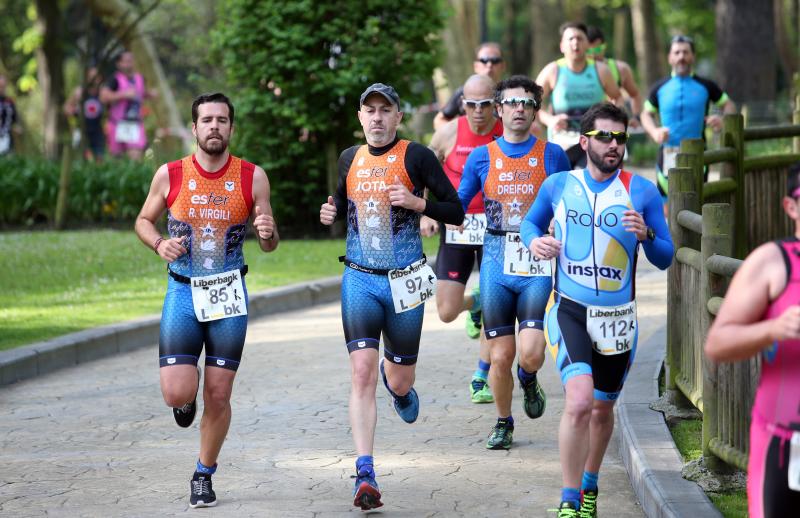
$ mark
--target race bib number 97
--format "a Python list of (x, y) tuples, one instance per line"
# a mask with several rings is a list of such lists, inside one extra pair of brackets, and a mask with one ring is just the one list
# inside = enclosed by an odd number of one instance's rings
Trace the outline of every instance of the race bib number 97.
[(601, 355), (610, 356), (629, 352), (632, 348), (635, 337), (637, 322), (635, 300), (619, 306), (587, 306), (587, 331), (592, 342), (593, 349)]
[(204, 322), (245, 315), (247, 312), (240, 270), (234, 270), (226, 272), (200, 277), (191, 277), (192, 300), (195, 313), (198, 320)]
[(400, 313), (413, 309), (434, 296), (436, 277), (431, 267), (422, 259), (402, 269), (389, 270), (388, 276), (395, 312)]
[(446, 231), (445, 241), (447, 244), (470, 245), (482, 245), (486, 226), (486, 217), (484, 213), (478, 214), (467, 214), (463, 224), (463, 231), (461, 232), (455, 229), (448, 228)]
[(523, 276), (529, 277), (534, 276), (539, 276), (550, 277), (552, 272), (551, 264), (550, 260), (540, 260), (532, 256), (531, 252), (523, 243), (519, 233), (508, 232), (505, 236), (504, 257), (504, 266), (503, 273), (508, 275)]

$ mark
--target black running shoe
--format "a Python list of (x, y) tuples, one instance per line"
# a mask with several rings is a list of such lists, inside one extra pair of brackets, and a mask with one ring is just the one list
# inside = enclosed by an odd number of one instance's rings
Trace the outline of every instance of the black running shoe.
[(201, 370), (199, 366), (197, 366), (198, 376), (198, 388), (196, 392), (194, 400), (190, 403), (185, 404), (183, 407), (177, 408), (173, 408), (173, 413), (176, 423), (181, 427), (187, 428), (192, 424), (196, 414), (197, 408), (196, 401), (199, 390), (199, 385), (201, 374)]
[(217, 504), (216, 497), (212, 487), (211, 475), (203, 474), (196, 471), (190, 483), (190, 508), (212, 507)]
[(523, 408), (526, 415), (532, 419), (536, 419), (542, 416), (546, 407), (546, 396), (538, 381), (538, 379), (526, 386), (519, 377), (519, 369), (517, 373), (520, 385), (523, 391)]

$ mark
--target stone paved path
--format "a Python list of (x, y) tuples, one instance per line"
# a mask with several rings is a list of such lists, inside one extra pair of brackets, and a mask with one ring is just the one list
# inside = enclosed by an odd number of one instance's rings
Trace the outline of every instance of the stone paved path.
[[(198, 450), (198, 424), (187, 430), (177, 427), (159, 395), (156, 345), (115, 358), (101, 360), (0, 389), (0, 445), (3, 457), (0, 478), (0, 516), (145, 517), (184, 515), (203, 516), (333, 517), (363, 514), (350, 506), (354, 457), (347, 416), (349, 371), (337, 303), (252, 321), (245, 354), (234, 391), (233, 423), (214, 480), (220, 505), (213, 509), (188, 509), (188, 485)], [(392, 412), (382, 384), (378, 385), (379, 414), (375, 455), (376, 469), (386, 505), (373, 515), (390, 517), (455, 516), (556, 516), (546, 510), (557, 506), (561, 487), (556, 432), (564, 397), (549, 354), (540, 379), (549, 397), (546, 415), (533, 422), (521, 410), (521, 392), (515, 388), (514, 414), (517, 420), (514, 448), (507, 452), (485, 450), (484, 441), (495, 419), (494, 405), (471, 405), (466, 385), (477, 360), (477, 342), (466, 339), (462, 319), (450, 324), (440, 323), (433, 304), (428, 304), (416, 385), (422, 404), (419, 422), (407, 426)], [(619, 457), (616, 431), (601, 472), (600, 515), (627, 518), (643, 516)], [(641, 345), (663, 318), (666, 275), (653, 269), (642, 256), (638, 284)]]

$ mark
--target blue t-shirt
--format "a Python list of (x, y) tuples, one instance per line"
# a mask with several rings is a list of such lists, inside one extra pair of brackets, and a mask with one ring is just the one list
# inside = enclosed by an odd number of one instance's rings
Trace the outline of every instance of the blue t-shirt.
[(705, 119), (711, 103), (722, 105), (729, 99), (726, 93), (714, 82), (708, 79), (694, 75), (686, 76), (673, 75), (662, 79), (654, 85), (645, 104), (645, 109), (659, 114), (661, 125), (669, 129), (669, 137), (665, 145), (678, 147), (683, 139), (694, 139), (703, 137), (705, 126)]

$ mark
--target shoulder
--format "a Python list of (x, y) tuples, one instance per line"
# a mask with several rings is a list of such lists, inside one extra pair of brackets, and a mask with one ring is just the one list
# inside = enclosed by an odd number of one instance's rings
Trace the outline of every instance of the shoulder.
[(693, 76), (693, 78), (696, 82), (700, 84), (710, 92), (714, 92), (721, 91), (720, 86), (714, 81), (710, 79), (700, 76)]
[(537, 77), (536, 82), (540, 84), (541, 87), (541, 81), (550, 81), (556, 74), (558, 70), (559, 66), (558, 61), (551, 61), (541, 70)]
[(660, 79), (654, 83), (651, 87), (651, 94), (655, 94), (662, 88), (671, 80), (671, 76), (667, 76)]
[(352, 159), (358, 150), (362, 146), (358, 145), (354, 145), (342, 151), (339, 157), (339, 161), (340, 163), (344, 160), (352, 161)]

